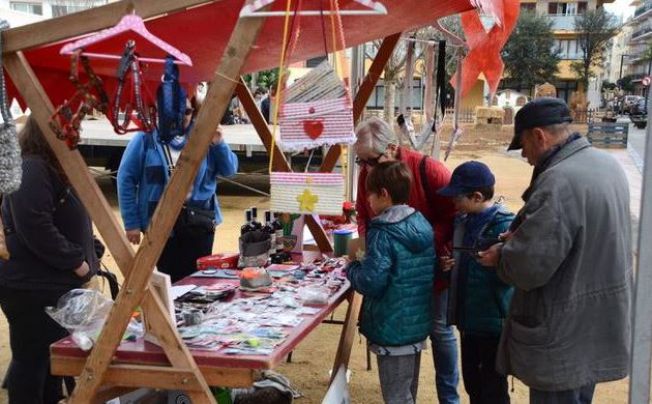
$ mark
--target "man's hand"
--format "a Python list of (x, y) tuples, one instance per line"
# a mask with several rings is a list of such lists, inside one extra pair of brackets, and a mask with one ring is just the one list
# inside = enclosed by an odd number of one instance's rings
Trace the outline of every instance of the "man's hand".
[(449, 256), (444, 256), (439, 258), (440, 265), (443, 272), (446, 272), (451, 271), (455, 264), (455, 259)]
[(509, 231), (504, 232), (499, 235), (499, 239), (504, 242), (509, 241), (513, 236), (513, 232), (508, 230)]
[(126, 230), (126, 236), (130, 243), (135, 244), (135, 245), (140, 243), (141, 235), (141, 233), (139, 229), (136, 229), (132, 230)]
[(501, 253), (503, 245), (503, 243), (497, 243), (492, 246), (488, 249), (484, 251), (479, 251), (478, 254), (479, 258), (477, 260), (480, 264), (486, 267), (497, 267), (499, 263), (501, 257)]
[(74, 272), (78, 277), (82, 278), (86, 276), (89, 273), (90, 269), (88, 264), (84, 261), (78, 268), (74, 270)]
[(213, 145), (216, 145), (220, 144), (223, 140), (223, 130), (222, 126), (218, 124), (218, 125), (213, 135), (212, 142)]

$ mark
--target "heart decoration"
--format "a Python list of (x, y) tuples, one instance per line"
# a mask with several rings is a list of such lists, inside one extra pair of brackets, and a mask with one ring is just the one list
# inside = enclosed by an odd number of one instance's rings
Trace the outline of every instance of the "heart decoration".
[(303, 125), (305, 133), (313, 140), (317, 139), (323, 133), (324, 129), (324, 123), (320, 120), (304, 120)]

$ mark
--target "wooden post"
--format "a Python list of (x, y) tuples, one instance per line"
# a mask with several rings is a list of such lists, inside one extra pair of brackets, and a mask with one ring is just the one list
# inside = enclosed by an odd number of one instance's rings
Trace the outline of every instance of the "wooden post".
[(362, 296), (356, 292), (352, 291), (343, 327), (341, 333), (338, 348), (332, 369), (330, 383), (332, 383), (341, 365), (348, 367), (352, 349), (353, 340), (355, 336), (355, 331), (357, 327), (357, 321), (362, 303)]
[[(402, 33), (398, 33), (385, 38), (361, 86), (360, 87), (353, 103), (353, 110), (354, 122), (359, 122), (369, 98), (373, 91), (381, 75), (386, 64), (393, 52), (401, 37)], [(331, 147), (321, 163), (320, 172), (331, 172), (339, 159), (342, 152), (342, 148), (339, 144)]]
[[(276, 142), (274, 144), (274, 149), (271, 151), (272, 139), (272, 134), (267, 123), (256, 105), (253, 96), (241, 77), (240, 82), (236, 87), (236, 93), (243, 107), (246, 112), (271, 158), (274, 154), (273, 169), (280, 172), (291, 172), (292, 168), (285, 158), (280, 148)], [(333, 251), (333, 247), (322, 226), (316, 221), (312, 215), (305, 215), (305, 222), (314, 238), (321, 252), (328, 253)]]

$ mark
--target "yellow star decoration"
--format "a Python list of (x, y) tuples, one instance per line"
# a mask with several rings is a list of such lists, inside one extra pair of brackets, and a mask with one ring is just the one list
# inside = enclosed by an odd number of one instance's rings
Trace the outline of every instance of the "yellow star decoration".
[(315, 204), (318, 202), (319, 198), (318, 196), (313, 194), (309, 189), (304, 189), (303, 193), (295, 198), (299, 203), (299, 209), (302, 211), (307, 211), (312, 212), (315, 208)]

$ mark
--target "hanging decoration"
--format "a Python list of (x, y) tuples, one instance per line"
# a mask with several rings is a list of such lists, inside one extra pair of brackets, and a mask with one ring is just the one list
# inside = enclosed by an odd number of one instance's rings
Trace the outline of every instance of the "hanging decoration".
[(324, 61), (318, 66), (287, 89), (284, 95), (286, 102), (281, 109), (279, 119), (281, 139), (280, 146), (286, 151), (298, 151), (308, 148), (345, 143), (353, 143), (355, 139), (353, 123), (353, 113), (351, 99), (346, 88), (328, 61)]
[(271, 210), (288, 213), (309, 214), (317, 213), (327, 215), (335, 215), (340, 214), (345, 190), (345, 179), (340, 173), (289, 173), (273, 172), (270, 177), (271, 195)]
[(187, 94), (179, 82), (179, 69), (175, 64), (172, 56), (168, 56), (165, 66), (163, 79), (157, 90), (158, 122), (158, 131), (160, 140), (164, 143), (168, 143), (176, 137), (184, 136), (184, 119), (185, 115)]
[[(81, 56), (81, 51), (76, 51), (71, 58), (70, 79), (77, 90), (72, 97), (57, 108), (51, 117), (49, 123), (50, 127), (58, 138), (65, 141), (67, 145), (71, 150), (76, 148), (80, 140), (81, 122), (88, 113), (95, 109), (105, 114), (108, 114), (109, 104), (108, 97), (104, 89), (102, 80), (95, 74), (90, 65), (89, 60), (86, 56)], [(89, 81), (84, 83), (80, 80), (79, 67), (80, 62)]]
[[(323, 63), (283, 92), (283, 79), (278, 82), (275, 112), (272, 120), (273, 124), (272, 150), (276, 139), (277, 122), (280, 122), (280, 146), (285, 150), (303, 150), (307, 148), (353, 142), (355, 138), (353, 130), (353, 118), (351, 100), (346, 84), (341, 81), (335, 69), (327, 62)], [(271, 205), (273, 210), (286, 213), (331, 215), (339, 213), (344, 199), (345, 187), (345, 177), (340, 173), (316, 173), (272, 172), (274, 152), (270, 158)], [(292, 16), (292, 31), (298, 28), (298, 18), (302, 0), (295, 3), (295, 13), (291, 13), (291, 0), (287, 0), (279, 77), (285, 79), (286, 62), (299, 36), (290, 31), (290, 17)], [(330, 0), (331, 14), (332, 48), (336, 56), (336, 62), (341, 60), (335, 51), (340, 46), (344, 49), (343, 31), (338, 12), (337, 1)], [(325, 26), (322, 20), (326, 53), (328, 53)], [(338, 65), (342, 72), (344, 67)]]
[[(337, 12), (337, 15), (362, 16), (365, 15), (388, 15), (387, 8), (381, 2), (372, 0), (352, 0), (365, 8), (360, 9), (342, 10), (335, 11), (313, 10), (302, 10), (295, 13), (295, 15), (308, 16), (317, 16), (332, 15)], [(282, 17), (286, 15), (283, 11), (261, 11), (262, 8), (275, 2), (277, 0), (257, 0), (244, 6), (240, 13), (240, 17)]]

